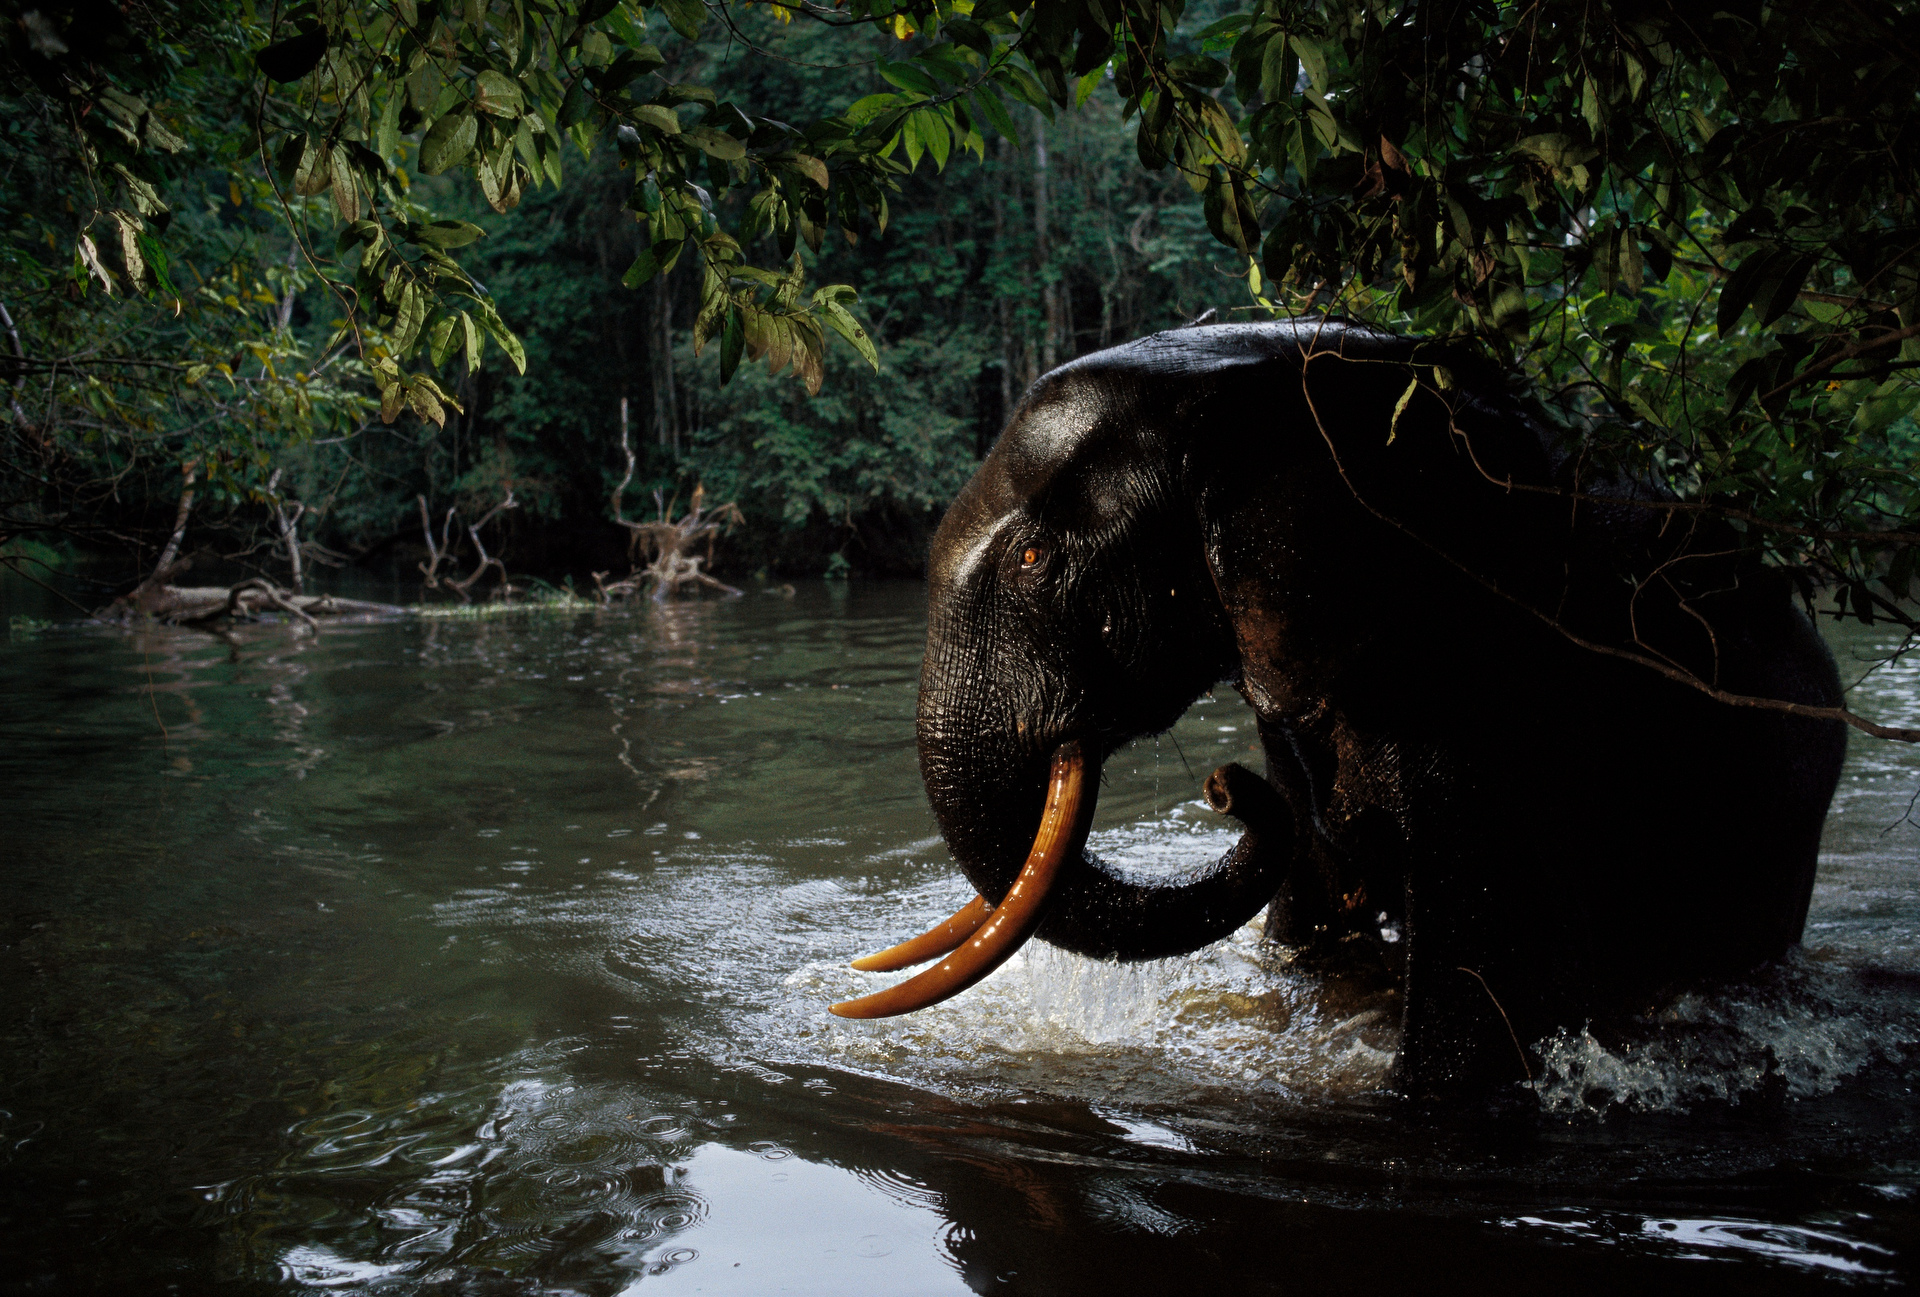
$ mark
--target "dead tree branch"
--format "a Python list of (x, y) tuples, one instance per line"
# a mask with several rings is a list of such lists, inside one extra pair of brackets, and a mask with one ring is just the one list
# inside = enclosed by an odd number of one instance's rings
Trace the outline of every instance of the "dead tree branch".
[(439, 575), (440, 565), (452, 559), (451, 528), (458, 511), (458, 506), (449, 507), (441, 525), (439, 538), (436, 542), (425, 496), (418, 496), (423, 534), (429, 553), (430, 562), (417, 565), (424, 575), (426, 588), (434, 589), (444, 585), (454, 591), (464, 603), (471, 602), (469, 591), (490, 568), (498, 570), (500, 583), (495, 593), (501, 597), (509, 596), (514, 590), (502, 560), (489, 554), (479, 532), (502, 513), (519, 508), (519, 504), (510, 486), (504, 498), (478, 520), (467, 526), (467, 533), (479, 557), (479, 565), (465, 579)]
[[(689, 511), (677, 520), (671, 518), (672, 504), (664, 500), (662, 492), (655, 490), (656, 520), (636, 523), (623, 518), (620, 501), (633, 472), (634, 458), (623, 425), (621, 445), (627, 461), (627, 473), (612, 494), (613, 520), (629, 532), (629, 558), (638, 555), (645, 565), (636, 560), (628, 577), (609, 584), (606, 572), (593, 573), (599, 599), (604, 602), (628, 598), (650, 589), (653, 598), (659, 602), (689, 587), (707, 586), (737, 598), (742, 592), (701, 570), (711, 560), (713, 539), (725, 529), (743, 520), (740, 510), (730, 501), (709, 511), (704, 507), (705, 485), (696, 485)], [(689, 553), (704, 540), (707, 545), (706, 555)]]
[(295, 594), (304, 591), (304, 580), (301, 545), (298, 532), (298, 525), (306, 510), (304, 502), (283, 500), (278, 494), (277, 488), (282, 476), (282, 470), (276, 467), (267, 484), (276, 524), (290, 566), (290, 588)]

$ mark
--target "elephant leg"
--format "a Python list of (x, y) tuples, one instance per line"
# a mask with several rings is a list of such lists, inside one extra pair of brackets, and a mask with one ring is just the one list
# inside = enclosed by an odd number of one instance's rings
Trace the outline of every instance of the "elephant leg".
[(1396, 1068), (1396, 1086), (1410, 1098), (1420, 1099), (1472, 1093), (1488, 1094), (1532, 1078), (1534, 1063), (1526, 1048), (1550, 1026), (1540, 982), (1544, 954), (1512, 947), (1516, 917), (1487, 884), (1415, 870), (1406, 887), (1406, 904), (1403, 1038)]

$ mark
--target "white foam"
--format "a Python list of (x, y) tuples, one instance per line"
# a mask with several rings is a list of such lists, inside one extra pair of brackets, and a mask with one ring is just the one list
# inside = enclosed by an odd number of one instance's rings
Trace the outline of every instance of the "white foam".
[(1776, 1085), (1794, 1100), (1824, 1095), (1874, 1062), (1893, 1059), (1920, 1040), (1920, 1011), (1897, 989), (1876, 990), (1851, 970), (1797, 952), (1780, 966), (1743, 984), (1710, 994), (1684, 993), (1653, 1016), (1632, 1025), (1609, 1047), (1587, 1030), (1564, 1030), (1537, 1044), (1546, 1068), (1533, 1085), (1547, 1111), (1602, 1113), (1614, 1108), (1682, 1113), (1708, 1102), (1729, 1102)]

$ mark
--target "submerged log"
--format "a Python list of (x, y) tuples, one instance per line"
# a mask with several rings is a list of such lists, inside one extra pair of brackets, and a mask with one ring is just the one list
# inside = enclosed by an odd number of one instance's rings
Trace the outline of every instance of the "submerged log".
[(230, 586), (181, 587), (162, 582), (148, 582), (116, 600), (101, 613), (103, 619), (122, 622), (145, 618), (183, 624), (201, 624), (224, 618), (232, 621), (272, 611), (283, 612), (316, 630), (318, 617), (353, 615), (398, 615), (407, 611), (399, 606), (326, 595), (296, 594), (258, 577)]

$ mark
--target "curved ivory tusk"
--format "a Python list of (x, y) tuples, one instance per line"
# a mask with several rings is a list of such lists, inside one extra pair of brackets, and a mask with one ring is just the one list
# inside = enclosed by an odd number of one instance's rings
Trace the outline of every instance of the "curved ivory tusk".
[(966, 906), (922, 935), (871, 955), (853, 960), (850, 966), (858, 971), (889, 972), (914, 966), (946, 954), (963, 944), (991, 915), (993, 908), (984, 898), (976, 895)]
[(836, 1016), (864, 1019), (894, 1016), (919, 1010), (956, 995), (989, 975), (1029, 938), (1044, 916), (1048, 897), (1063, 865), (1080, 854), (1091, 822), (1094, 798), (1087, 795), (1085, 761), (1078, 742), (1068, 741), (1054, 753), (1047, 801), (1030, 855), (1016, 881), (975, 934), (939, 964), (887, 990), (829, 1007)]

